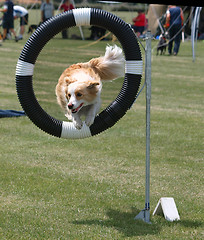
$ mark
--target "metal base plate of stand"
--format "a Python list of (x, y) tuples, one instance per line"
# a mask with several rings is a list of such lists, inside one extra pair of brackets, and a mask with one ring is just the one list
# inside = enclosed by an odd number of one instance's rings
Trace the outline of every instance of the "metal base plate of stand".
[(147, 30), (146, 40), (145, 59), (145, 73), (146, 93), (146, 176), (145, 195), (145, 209), (144, 209), (135, 217), (135, 221), (140, 219), (147, 223), (151, 224), (150, 219), (150, 110), (151, 90), (151, 32)]
[(142, 220), (147, 223), (150, 224), (151, 224), (150, 217), (150, 209), (144, 209), (142, 210), (141, 210), (139, 214), (133, 219), (138, 220)]

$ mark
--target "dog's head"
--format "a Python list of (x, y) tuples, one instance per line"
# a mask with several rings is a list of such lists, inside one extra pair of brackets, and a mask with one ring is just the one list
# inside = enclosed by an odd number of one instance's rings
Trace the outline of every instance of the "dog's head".
[(74, 69), (73, 68), (68, 68), (61, 77), (63, 81), (63, 87), (58, 87), (57, 85), (56, 92), (58, 99), (58, 101), (62, 107), (66, 110), (67, 108), (71, 110), (73, 114), (74, 113), (77, 113), (84, 106), (86, 106), (94, 103), (96, 100), (100, 93), (101, 88), (101, 84), (99, 76), (91, 69), (87, 68), (82, 68), (78, 66), (77, 65)]
[(99, 87), (98, 87), (100, 83), (91, 79), (88, 81), (75, 81), (70, 83), (65, 91), (65, 95), (68, 102), (68, 108), (73, 112), (71, 113), (76, 113), (84, 106), (86, 106), (94, 103), (97, 97), (97, 94), (99, 90)]
[(159, 38), (158, 48), (159, 47), (165, 47), (166, 45), (166, 39), (164, 34), (161, 34)]

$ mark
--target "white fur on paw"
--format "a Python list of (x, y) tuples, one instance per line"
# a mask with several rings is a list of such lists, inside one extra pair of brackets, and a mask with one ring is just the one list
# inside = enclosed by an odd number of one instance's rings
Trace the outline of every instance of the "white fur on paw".
[(70, 114), (66, 113), (65, 115), (68, 119), (69, 120), (71, 121), (72, 120), (72, 116)]
[(81, 129), (83, 125), (82, 121), (79, 122), (73, 121), (74, 126), (79, 130)]
[(87, 116), (85, 122), (87, 126), (91, 126), (93, 124), (95, 117), (96, 116)]

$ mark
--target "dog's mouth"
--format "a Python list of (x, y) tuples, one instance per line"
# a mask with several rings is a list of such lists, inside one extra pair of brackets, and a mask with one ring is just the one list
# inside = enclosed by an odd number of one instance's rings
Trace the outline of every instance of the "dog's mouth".
[(77, 108), (73, 109), (72, 108), (72, 113), (76, 113), (80, 110), (84, 103), (81, 103)]

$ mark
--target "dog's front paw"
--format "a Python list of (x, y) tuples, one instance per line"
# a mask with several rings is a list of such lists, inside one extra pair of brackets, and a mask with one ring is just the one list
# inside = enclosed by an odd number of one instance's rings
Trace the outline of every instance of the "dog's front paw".
[(85, 122), (87, 126), (91, 126), (93, 124), (95, 117), (96, 116), (93, 116), (89, 115), (88, 117), (87, 115)]
[(75, 127), (79, 130), (82, 128), (83, 124), (83, 122), (81, 121), (77, 121), (73, 120), (73, 123)]
[(72, 121), (72, 115), (68, 113), (65, 114), (65, 115), (68, 119), (68, 120)]

